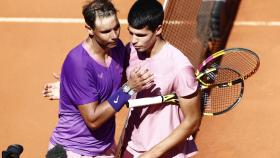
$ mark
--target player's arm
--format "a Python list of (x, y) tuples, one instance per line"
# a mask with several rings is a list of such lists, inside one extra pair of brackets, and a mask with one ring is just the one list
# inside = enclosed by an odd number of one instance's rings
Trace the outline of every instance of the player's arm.
[[(175, 78), (173, 84), (173, 88), (176, 93), (179, 97), (179, 105), (184, 117), (179, 126), (175, 129), (174, 129), (172, 133), (158, 144), (154, 146), (151, 150), (146, 153), (144, 153), (143, 158), (146, 154), (148, 155), (152, 154), (152, 157), (159, 157), (164, 154), (168, 154), (174, 147), (179, 145), (187, 140), (187, 138), (195, 132), (198, 128), (200, 124), (201, 117), (200, 102), (200, 96), (198, 92), (198, 84), (195, 78), (194, 72), (192, 67), (188, 66), (182, 68), (179, 72)], [(166, 155), (162, 157), (167, 157)]]
[(77, 106), (86, 124), (89, 128), (93, 130), (97, 129), (110, 118), (115, 115), (116, 111), (115, 110), (110, 104), (108, 101), (106, 101), (100, 104), (98, 104), (97, 100), (96, 102), (92, 102), (87, 104)]
[(148, 157), (160, 157), (165, 154), (169, 152), (168, 151), (172, 150), (172, 148), (186, 141), (187, 138), (191, 135), (198, 130), (200, 124), (201, 118), (201, 114), (200, 107), (199, 102), (200, 104), (200, 98), (198, 93), (194, 93), (195, 97), (190, 98), (186, 97), (184, 98), (180, 98), (179, 101), (180, 107), (184, 115), (184, 118), (179, 126), (165, 139), (161, 142), (155, 146), (149, 151), (140, 156), (141, 158)]
[(131, 88), (132, 89), (136, 92), (140, 91), (148, 86), (152, 84), (153, 79), (153, 75), (148, 72), (148, 70), (140, 70), (140, 68), (135, 68), (131, 73), (128, 82), (117, 91), (111, 95), (108, 99), (100, 104), (97, 101), (82, 105), (79, 105), (78, 108), (87, 126), (93, 130), (97, 129), (110, 118), (115, 115), (115, 113), (119, 111), (128, 100), (129, 99), (130, 99), (131, 94), (129, 89), (127, 92), (127, 88)]
[[(124, 74), (125, 78), (124, 76), (123, 80), (127, 81), (128, 85), (134, 89), (138, 90), (139, 92), (139, 89), (142, 89), (150, 87), (153, 83), (153, 74), (149, 73), (150, 72), (146, 69), (147, 70), (142, 70), (141, 67), (136, 67), (131, 73), (128, 80), (127, 79), (125, 73)], [(42, 92), (44, 97), (46, 97), (50, 100), (59, 100), (60, 98), (60, 92), (59, 94), (60, 88), (60, 84), (59, 77), (54, 76), (54, 78), (58, 80), (59, 81), (47, 83), (44, 85), (43, 92)], [(135, 78), (137, 77), (139, 78), (135, 81), (132, 80)], [(134, 83), (135, 82), (137, 83)]]

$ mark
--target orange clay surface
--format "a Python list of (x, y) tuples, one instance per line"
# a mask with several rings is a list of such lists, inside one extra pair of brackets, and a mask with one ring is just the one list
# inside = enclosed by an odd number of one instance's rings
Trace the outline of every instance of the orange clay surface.
[[(278, 69), (280, 65), (279, 59), (280, 41), (280, 15), (279, 8), (280, 0), (242, 0), (235, 24), (230, 35), (227, 47), (242, 47), (251, 49), (257, 52), (261, 60), (261, 66), (259, 70), (253, 77), (246, 80), (244, 97), (237, 107), (225, 115), (214, 117), (204, 117), (196, 141), (200, 152), (194, 158), (247, 158), (251, 157), (258, 158), (280, 158), (280, 104), (276, 102), (280, 96), (280, 86)], [(47, 151), (49, 137), (57, 121), (58, 101), (50, 101), (42, 97), (41, 93), (44, 83), (53, 81), (52, 72), (60, 72), (62, 62), (70, 49), (86, 38), (87, 34), (82, 23), (38, 23), (0, 22), (0, 46), (1, 50), (0, 65), (1, 74), (0, 83), (0, 151), (5, 150), (8, 145), (17, 143), (25, 146), (21, 158), (43, 158)], [(84, 0), (69, 1), (65, 0), (57, 1), (53, 0), (45, 1), (25, 0), (27, 1), (0, 1), (0, 17), (82, 18), (81, 10)], [(116, 0), (114, 2), (119, 11), (119, 19), (126, 19), (128, 10), (134, 1)], [(116, 140), (118, 140), (126, 115), (127, 110), (123, 109), (117, 116), (117, 125)], [(126, 43), (129, 39), (127, 25), (121, 25), (121, 39)], [(248, 21), (264, 22), (256, 25), (241, 25), (237, 22), (250, 22)], [(272, 21), (279, 22), (270, 25)]]

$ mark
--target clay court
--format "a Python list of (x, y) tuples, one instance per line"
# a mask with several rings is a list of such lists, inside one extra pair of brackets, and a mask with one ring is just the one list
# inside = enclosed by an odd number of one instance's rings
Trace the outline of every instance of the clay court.
[[(44, 83), (53, 81), (52, 72), (59, 73), (64, 59), (69, 50), (83, 40), (88, 35), (82, 22), (74, 19), (81, 19), (81, 7), (85, 0), (69, 1), (64, 0), (58, 1), (40, 1), (28, 0), (26, 1), (0, 1), (0, 41), (1, 51), (0, 66), (1, 70), (0, 95), (1, 100), (0, 105), (0, 122), (1, 126), (0, 137), (0, 150), (5, 150), (9, 144), (21, 144), (25, 148), (20, 158), (32, 158), (45, 157), (47, 150), (50, 135), (57, 122), (58, 101), (49, 101), (41, 95)], [(252, 77), (245, 81), (245, 92), (241, 102), (236, 108), (224, 115), (213, 117), (204, 117), (196, 140), (200, 153), (195, 158), (246, 158), (250, 157), (259, 158), (280, 158), (280, 117), (279, 113), (280, 107), (277, 100), (280, 95), (279, 73), (276, 68), (280, 68), (279, 55), (280, 19), (279, 0), (242, 0), (232, 29), (229, 38), (226, 48), (235, 47), (243, 47), (256, 51), (261, 60), (261, 66), (257, 73)], [(129, 41), (126, 20), (127, 12), (134, 1), (118, 0), (113, 0), (119, 11), (119, 17), (122, 23), (121, 38), (125, 43)], [(116, 139), (117, 141), (127, 112), (124, 108), (117, 116), (117, 128)], [(75, 18), (67, 22), (56, 18)], [(46, 18), (55, 18), (47, 21)]]

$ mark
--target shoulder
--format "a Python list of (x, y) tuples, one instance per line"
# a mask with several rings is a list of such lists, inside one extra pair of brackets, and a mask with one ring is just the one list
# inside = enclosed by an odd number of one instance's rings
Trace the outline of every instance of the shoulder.
[(190, 61), (188, 57), (180, 50), (171, 44), (167, 42), (164, 48), (166, 52), (168, 55), (169, 59), (172, 59), (173, 63), (177, 65), (177, 67), (193, 67), (193, 66)]
[(80, 44), (70, 50), (66, 57), (66, 60), (74, 60), (81, 57), (82, 53), (84, 52), (84, 48), (83, 48), (82, 44)]
[(70, 50), (65, 59), (63, 64), (63, 68), (71, 69), (79, 67), (83, 67), (87, 62), (87, 55), (84, 48), (83, 48), (82, 44), (80, 44), (78, 45), (72, 49)]

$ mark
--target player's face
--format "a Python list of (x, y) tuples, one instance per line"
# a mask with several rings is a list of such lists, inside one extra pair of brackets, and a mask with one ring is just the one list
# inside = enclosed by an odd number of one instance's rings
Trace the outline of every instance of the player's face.
[(120, 25), (117, 17), (115, 16), (117, 15), (112, 15), (108, 17), (96, 17), (95, 26), (95, 28), (90, 31), (92, 31), (91, 34), (93, 35), (93, 39), (95, 39), (99, 45), (103, 48), (112, 48), (116, 46), (117, 45), (117, 41), (119, 37), (120, 31)]
[(141, 52), (150, 51), (153, 47), (156, 41), (157, 33), (157, 31), (153, 32), (146, 27), (142, 29), (136, 29), (130, 26), (129, 25), (128, 30), (131, 36), (131, 38), (130, 40), (133, 45), (138, 52)]

